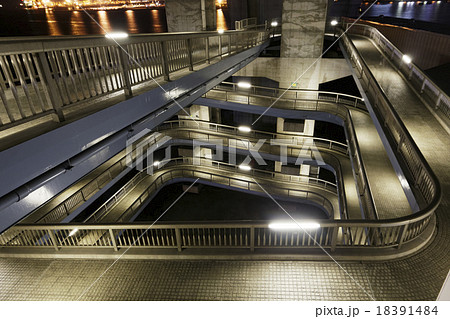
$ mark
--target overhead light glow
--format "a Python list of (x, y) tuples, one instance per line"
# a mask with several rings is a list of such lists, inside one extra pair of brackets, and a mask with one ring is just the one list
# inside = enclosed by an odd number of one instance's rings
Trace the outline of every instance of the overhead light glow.
[(307, 229), (316, 229), (320, 228), (320, 224), (312, 222), (307, 222), (309, 223), (273, 223), (269, 224), (269, 228), (272, 229), (277, 230), (281, 230), (300, 229), (298, 230)]
[(123, 32), (110, 32), (112, 33), (105, 34), (105, 37), (109, 39), (118, 39), (127, 38), (129, 35), (127, 33)]
[(274, 27), (278, 26), (278, 22), (276, 21), (272, 21), (271, 24), (272, 27)]
[(70, 237), (77, 233), (78, 231), (78, 229), (76, 228), (74, 229), (69, 233), (69, 237)]
[(338, 23), (338, 21), (336, 20), (332, 20), (331, 23), (332, 26), (336, 26)]
[(219, 29), (216, 31), (220, 34), (223, 34), (224, 33), (224, 29)]
[(243, 164), (241, 164), (240, 166), (239, 164), (239, 169), (246, 171), (250, 171), (251, 169), (251, 167), (247, 165)]
[(403, 55), (402, 60), (406, 63), (408, 64), (412, 62), (411, 56), (410, 58), (408, 55)]
[(251, 86), (251, 84), (247, 82), (240, 82), (236, 85), (238, 85), (238, 87), (243, 88), (250, 88)]
[(251, 130), (251, 128), (247, 126), (239, 126), (238, 129), (239, 131), (244, 132), (250, 132)]

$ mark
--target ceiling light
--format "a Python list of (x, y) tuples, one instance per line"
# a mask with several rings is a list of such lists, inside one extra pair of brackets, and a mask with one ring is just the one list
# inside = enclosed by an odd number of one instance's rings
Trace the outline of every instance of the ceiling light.
[(332, 26), (336, 26), (338, 23), (338, 21), (336, 20), (332, 20), (331, 23)]
[(271, 26), (274, 27), (278, 26), (278, 22), (277, 21), (273, 21), (272, 23), (271, 21)]
[(153, 166), (157, 167), (160, 163), (159, 161), (155, 161), (153, 164)]
[(408, 55), (403, 55), (402, 60), (406, 63), (408, 64), (412, 62), (411, 56), (410, 58)]
[(250, 171), (251, 169), (251, 167), (247, 165), (243, 164), (241, 164), (240, 166), (239, 164), (239, 169), (246, 171)]
[(239, 126), (238, 129), (239, 131), (244, 132), (250, 132), (251, 130), (251, 128), (247, 126)]
[(250, 88), (251, 86), (251, 84), (247, 82), (239, 82), (237, 85), (238, 87), (243, 88)]
[(269, 224), (269, 228), (271, 229), (278, 230), (284, 230), (297, 229), (301, 230), (310, 229), (316, 229), (320, 228), (320, 224), (313, 222), (302, 223), (298, 223), (292, 222), (294, 223), (273, 223)]
[(123, 32), (113, 32), (105, 34), (105, 37), (109, 39), (118, 39), (127, 38), (129, 35), (127, 33)]
[(78, 232), (78, 229), (76, 228), (74, 229), (69, 233), (69, 237), (73, 236), (74, 234)]

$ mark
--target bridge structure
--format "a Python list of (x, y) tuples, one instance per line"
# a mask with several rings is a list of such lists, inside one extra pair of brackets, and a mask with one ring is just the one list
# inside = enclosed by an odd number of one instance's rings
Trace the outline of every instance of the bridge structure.
[[(284, 89), (261, 86), (244, 87), (225, 81), (257, 58), (275, 35), (274, 30), (253, 28), (240, 31), (175, 33), (155, 35), (136, 35), (119, 41), (97, 36), (0, 40), (1, 153), (0, 188), (0, 266), (15, 269), (18, 265), (39, 266), (37, 272), (60, 267), (60, 276), (76, 264), (101, 269), (109, 260), (124, 259), (114, 272), (122, 273), (142, 267), (160, 272), (167, 267), (185, 267), (189, 278), (210, 269), (242, 268), (241, 275), (271, 265), (290, 275), (303, 270), (313, 271), (315, 280), (326, 280), (334, 276), (338, 285), (348, 280), (336, 261), (357, 278), (346, 285), (348, 299), (435, 299), (449, 269), (448, 165), (447, 156), (450, 98), (374, 27), (343, 20), (336, 36), (362, 97), (310, 89)], [(327, 218), (313, 221), (315, 228), (274, 229), (268, 220), (236, 221), (192, 221), (136, 222), (136, 218), (165, 186), (176, 183), (195, 183), (315, 206), (324, 211)], [(213, 120), (213, 109), (286, 119), (322, 121), (342, 126), (346, 142), (286, 131), (245, 130)], [(225, 152), (247, 157), (261, 139), (258, 150), (263, 159), (275, 165), (267, 167), (246, 167), (214, 158), (219, 142)], [(178, 152), (177, 156), (152, 163), (141, 155), (161, 151), (169, 147), (192, 147), (194, 141), (202, 141), (198, 152)], [(73, 287), (72, 276), (45, 298), (72, 298), (84, 289), (83, 283)], [(203, 299), (187, 294), (165, 295), (164, 284), (153, 285), (157, 292), (153, 299)], [(294, 173), (281, 166), (295, 163), (299, 159), (310, 168), (309, 175)], [(326, 169), (333, 173), (335, 181), (325, 180), (310, 172)], [(88, 299), (105, 298), (108, 292), (100, 290), (84, 295)], [(232, 271), (221, 279), (237, 278), (238, 272)], [(12, 286), (8, 290), (12, 299), (19, 297)], [(287, 162), (278, 165), (280, 154), (285, 154)], [(85, 284), (92, 277), (77, 274)], [(25, 298), (40, 299), (32, 291)], [(269, 142), (278, 139), (285, 141), (283, 145)], [(109, 277), (101, 280), (100, 285), (108, 285)], [(258, 290), (250, 284), (250, 296)], [(304, 298), (294, 292), (293, 299)], [(209, 282), (219, 283), (216, 279), (204, 279)], [(191, 260), (204, 260), (201, 265)]]

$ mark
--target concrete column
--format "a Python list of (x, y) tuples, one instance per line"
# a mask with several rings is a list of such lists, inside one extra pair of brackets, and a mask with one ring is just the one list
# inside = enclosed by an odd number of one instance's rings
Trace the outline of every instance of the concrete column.
[(327, 9), (327, 0), (314, 0), (310, 1), (304, 0), (283, 0), (282, 21), (281, 57), (312, 58), (318, 58), (322, 53), (325, 28)]
[(216, 15), (215, 0), (165, 0), (165, 8), (167, 24), (169, 32), (200, 31), (209, 31), (216, 30)]

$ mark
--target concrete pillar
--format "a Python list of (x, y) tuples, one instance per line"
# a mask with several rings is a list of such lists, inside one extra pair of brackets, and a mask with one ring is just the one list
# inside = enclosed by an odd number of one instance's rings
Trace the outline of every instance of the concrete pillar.
[(216, 15), (215, 0), (165, 0), (165, 8), (167, 24), (169, 32), (200, 31), (209, 31), (216, 30)]
[(282, 23), (281, 57), (312, 58), (318, 58), (322, 53), (325, 28), (327, 9), (327, 0), (314, 0), (310, 1), (304, 0), (283, 0)]

